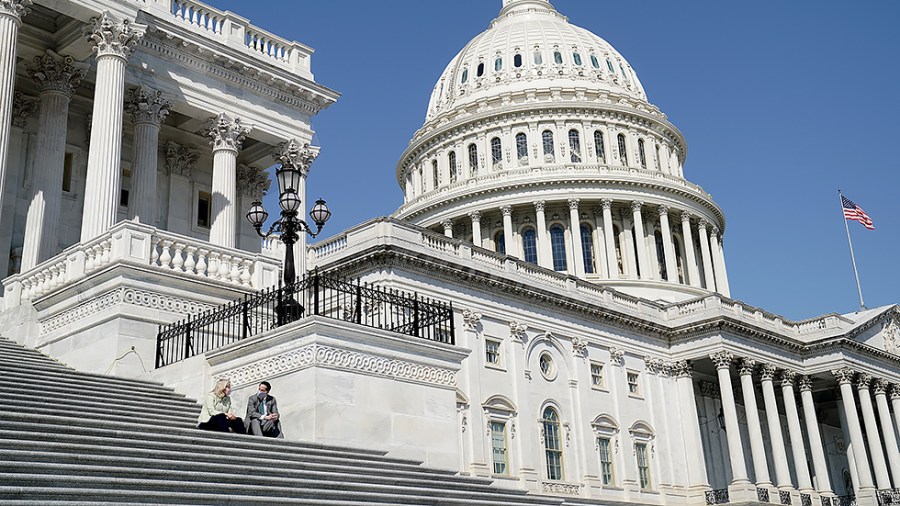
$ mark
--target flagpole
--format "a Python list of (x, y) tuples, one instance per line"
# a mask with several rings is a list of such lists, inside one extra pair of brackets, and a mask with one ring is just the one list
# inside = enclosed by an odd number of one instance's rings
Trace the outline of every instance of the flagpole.
[(844, 209), (841, 190), (838, 190), (839, 196), (839, 201), (841, 206), (842, 218), (845, 225), (852, 263), (859, 295), (860, 307), (861, 311), (866, 309), (864, 302), (857, 268), (849, 230), (848, 221), (844, 215), (843, 209)]

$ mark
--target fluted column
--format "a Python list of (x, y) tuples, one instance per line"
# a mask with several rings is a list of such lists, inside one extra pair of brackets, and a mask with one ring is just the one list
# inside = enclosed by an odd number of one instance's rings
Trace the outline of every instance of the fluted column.
[(794, 379), (796, 375), (795, 371), (783, 370), (781, 379), (782, 392), (785, 408), (788, 427), (799, 491), (806, 493), (813, 491), (812, 484), (807, 463), (806, 456), (799, 415), (797, 410), (794, 389)]
[(16, 52), (18, 35), (22, 17), (28, 14), (33, 0), (0, 0), (0, 209), (3, 209), (3, 200), (9, 155), (9, 146), (12, 133), (11, 128), (17, 56)]
[(482, 242), (481, 219), (481, 213), (477, 211), (473, 211), (468, 214), (472, 224), (472, 234), (473, 236), (472, 241), (475, 246), (479, 247), (483, 246)]
[(869, 387), (872, 378), (869, 374), (862, 373), (858, 375), (857, 382), (858, 391), (860, 399), (860, 405), (863, 416), (868, 444), (869, 449), (871, 456), (875, 479), (878, 489), (888, 489), (892, 488), (880, 436), (872, 403)]
[(700, 432), (700, 428), (693, 383), (691, 365), (686, 360), (673, 363), (672, 372), (675, 377), (679, 401), (680, 415), (683, 430), (682, 434), (684, 450), (686, 455), (688, 481), (689, 487), (703, 488), (708, 487), (708, 481)]
[(574, 267), (574, 272), (576, 276), (583, 277), (585, 273), (584, 263), (583, 246), (581, 238), (580, 226), (579, 199), (575, 198), (571, 198), (567, 200), (570, 213), (570, 234), (573, 247)]
[(894, 427), (886, 395), (888, 386), (888, 382), (882, 379), (875, 379), (872, 385), (873, 391), (875, 398), (882, 430), (884, 435), (884, 441), (887, 453), (887, 459), (890, 465), (891, 476), (895, 487), (900, 486), (900, 452), (894, 431)]
[(773, 384), (774, 377), (777, 370), (774, 365), (764, 364), (760, 367), (761, 382), (772, 451), (772, 458), (775, 465), (776, 485), (780, 488), (792, 488), (792, 484), (786, 456), (784, 439)]
[(740, 431), (730, 374), (730, 367), (733, 360), (733, 355), (725, 350), (709, 355), (716, 366), (721, 394), (722, 408), (725, 420), (729, 454), (733, 480), (732, 484), (743, 483), (749, 483), (743, 452), (743, 448), (740, 436)]
[(26, 70), (40, 89), (40, 108), (37, 141), (33, 165), (31, 195), (26, 221), (21, 269), (28, 270), (55, 255), (58, 249), (59, 223), (65, 158), (68, 112), (71, 98), (87, 71), (88, 66), (76, 62), (70, 57), (63, 57), (48, 50), (44, 55), (35, 57), (34, 64)]
[(509, 205), (505, 205), (500, 208), (503, 221), (505, 247), (507, 255), (518, 256), (518, 254), (514, 239), (514, 235), (512, 221), (512, 207)]
[[(210, 119), (207, 134), (212, 139), (213, 153), (213, 168), (211, 214), (210, 243), (230, 248), (235, 246), (237, 223), (237, 203), (236, 176), (237, 156), (244, 140), (250, 129), (243, 126), (239, 118), (232, 118), (222, 112), (217, 117)], [(300, 194), (301, 200), (305, 196)]]
[(598, 207), (593, 208), (594, 223), (596, 230), (594, 245), (596, 252), (596, 259), (597, 267), (596, 272), (603, 278), (608, 279), (609, 277), (607, 254), (605, 244), (605, 226), (603, 222), (603, 213), (602, 209)]
[(623, 258), (623, 272), (624, 270), (628, 279), (639, 279), (639, 272), (638, 262), (635, 249), (635, 239), (633, 227), (632, 214), (625, 208), (619, 210), (619, 215), (622, 225), (622, 234), (618, 237), (621, 251)]
[(689, 285), (700, 287), (700, 278), (695, 253), (690, 220), (692, 215), (686, 211), (681, 214), (682, 226), (683, 245), (685, 250), (685, 257), (687, 265), (686, 274)]
[(119, 21), (105, 11), (99, 17), (91, 19), (93, 30), (89, 35), (89, 41), (93, 44), (97, 57), (96, 85), (94, 98), (81, 235), (81, 241), (85, 242), (106, 232), (116, 222), (119, 200), (124, 88), (126, 63), (134, 45), (143, 35), (145, 27), (137, 25), (127, 20)]
[(536, 213), (537, 239), (537, 243), (538, 265), (551, 269), (553, 268), (552, 257), (550, 250), (550, 242), (548, 238), (546, 218), (545, 215), (545, 201), (542, 200), (533, 202)]
[(705, 284), (707, 289), (712, 291), (716, 290), (712, 258), (710, 253), (709, 238), (707, 231), (708, 222), (702, 218), (698, 223), (698, 230), (702, 261), (704, 270), (703, 277), (704, 275)]
[(799, 386), (806, 425), (807, 433), (813, 460), (813, 467), (815, 475), (816, 489), (819, 494), (831, 494), (832, 492), (828, 471), (828, 466), (821, 437), (812, 390), (812, 379), (808, 376), (803, 376), (799, 381)]
[(894, 418), (894, 422), (896, 425), (898, 432), (900, 432), (900, 385), (892, 384), (890, 388), (890, 394), (891, 404), (893, 408)]
[(610, 279), (619, 279), (618, 259), (616, 254), (614, 230), (611, 211), (612, 203), (612, 199), (601, 199), (604, 234), (604, 241), (607, 254), (606, 256), (607, 260), (609, 276)]
[(712, 229), (711, 239), (713, 256), (715, 263), (715, 276), (717, 291), (726, 297), (730, 297), (730, 291), (722, 242), (720, 238), (720, 232), (719, 228), (714, 226)]
[(678, 275), (674, 244), (670, 227), (668, 214), (669, 210), (667, 206), (661, 205), (658, 209), (660, 223), (660, 227), (663, 240), (667, 278), (668, 282), (678, 283)]
[(859, 480), (858, 487), (861, 491), (874, 488), (873, 480), (868, 461), (868, 454), (865, 448), (865, 444), (856, 406), (852, 382), (856, 372), (849, 368), (836, 369), (831, 372), (839, 382), (846, 421)]
[(636, 249), (636, 254), (640, 271), (639, 276), (642, 279), (652, 279), (647, 251), (645, 235), (644, 229), (643, 218), (641, 211), (643, 204), (641, 201), (632, 201), (631, 206), (634, 223), (634, 229)]
[(131, 113), (134, 126), (134, 149), (132, 167), (132, 197), (129, 201), (129, 218), (151, 226), (155, 224), (158, 204), (157, 197), (157, 180), (160, 125), (168, 114), (171, 103), (163, 97), (161, 92), (141, 88), (132, 89), (125, 108)]
[(453, 238), (453, 223), (452, 219), (446, 219), (441, 222), (444, 231), (444, 235), (449, 238)]
[(757, 486), (771, 486), (771, 480), (769, 474), (757, 404), (752, 374), (757, 362), (751, 359), (745, 358), (740, 361), (739, 369), (750, 442), (750, 446), (755, 478)]

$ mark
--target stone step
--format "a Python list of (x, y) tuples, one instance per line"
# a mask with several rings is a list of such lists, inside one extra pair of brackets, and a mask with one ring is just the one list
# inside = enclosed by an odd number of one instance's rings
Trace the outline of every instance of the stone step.
[(166, 407), (166, 413), (159, 413), (160, 405), (156, 402), (147, 402), (139, 398), (133, 399), (129, 398), (76, 395), (69, 395), (64, 398), (48, 397), (42, 394), (38, 397), (30, 393), (23, 393), (19, 390), (0, 384), (0, 406), (10, 406), (11, 408), (33, 406), (37, 404), (42, 407), (51, 407), (58, 410), (72, 410), (81, 411), (85, 410), (104, 411), (132, 410), (136, 413), (152, 413), (156, 416), (173, 415), (192, 417), (195, 421), (199, 414), (200, 408), (197, 404), (175, 403)]
[(151, 418), (156, 426), (167, 427), (185, 428), (197, 425), (199, 411), (186, 410), (179, 412), (168, 410), (164, 413), (158, 412), (158, 407), (149, 410), (145, 408), (140, 409), (132, 408), (113, 409), (109, 406), (79, 406), (69, 403), (59, 403), (43, 402), (36, 404), (32, 396), (28, 399), (24, 400), (6, 398), (0, 404), (6, 412), (27, 413), (37, 415), (58, 415), (64, 413), (72, 420), (77, 418), (86, 419), (92, 423), (99, 420), (113, 422), (123, 422), (134, 421), (136, 417), (140, 419)]
[(25, 355), (15, 352), (10, 352), (0, 351), (0, 363), (13, 366), (24, 365), (35, 367), (51, 368), (55, 369), (72, 370), (63, 364), (39, 354), (33, 356)]
[(27, 384), (35, 391), (39, 392), (43, 395), (53, 394), (68, 395), (80, 393), (88, 393), (95, 394), (101, 397), (110, 394), (111, 387), (116, 389), (116, 394), (122, 396), (131, 394), (172, 402), (179, 402), (195, 404), (184, 396), (162, 386), (151, 384), (124, 384), (114, 381), (101, 381), (100, 379), (86, 378), (66, 373), (41, 373), (40, 375), (14, 370), (8, 367), (0, 367), (0, 373), (4, 378), (4, 384)]

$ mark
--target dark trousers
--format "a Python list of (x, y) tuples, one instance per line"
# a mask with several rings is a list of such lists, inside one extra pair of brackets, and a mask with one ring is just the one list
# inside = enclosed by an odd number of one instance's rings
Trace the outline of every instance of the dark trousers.
[(223, 412), (210, 418), (210, 420), (199, 424), (198, 429), (223, 432), (234, 432), (240, 434), (247, 434), (243, 420), (237, 416), (233, 420), (229, 420)]

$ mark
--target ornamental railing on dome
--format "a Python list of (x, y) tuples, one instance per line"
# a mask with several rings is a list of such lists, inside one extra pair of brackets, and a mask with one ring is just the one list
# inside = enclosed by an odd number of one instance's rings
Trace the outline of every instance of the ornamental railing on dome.
[(344, 279), (331, 274), (322, 274), (315, 271), (289, 285), (268, 288), (216, 308), (159, 328), (157, 339), (156, 369), (272, 330), (310, 315), (322, 316), (447, 344), (455, 344), (455, 333), (452, 304), (421, 297), (415, 294)]
[(730, 502), (729, 493), (727, 488), (725, 489), (718, 489), (706, 491), (705, 495), (706, 497), (706, 505), (711, 506), (722, 504), (726, 504)]
[(900, 489), (896, 488), (891, 489), (881, 489), (877, 491), (877, 501), (880, 506), (896, 506), (900, 505)]

